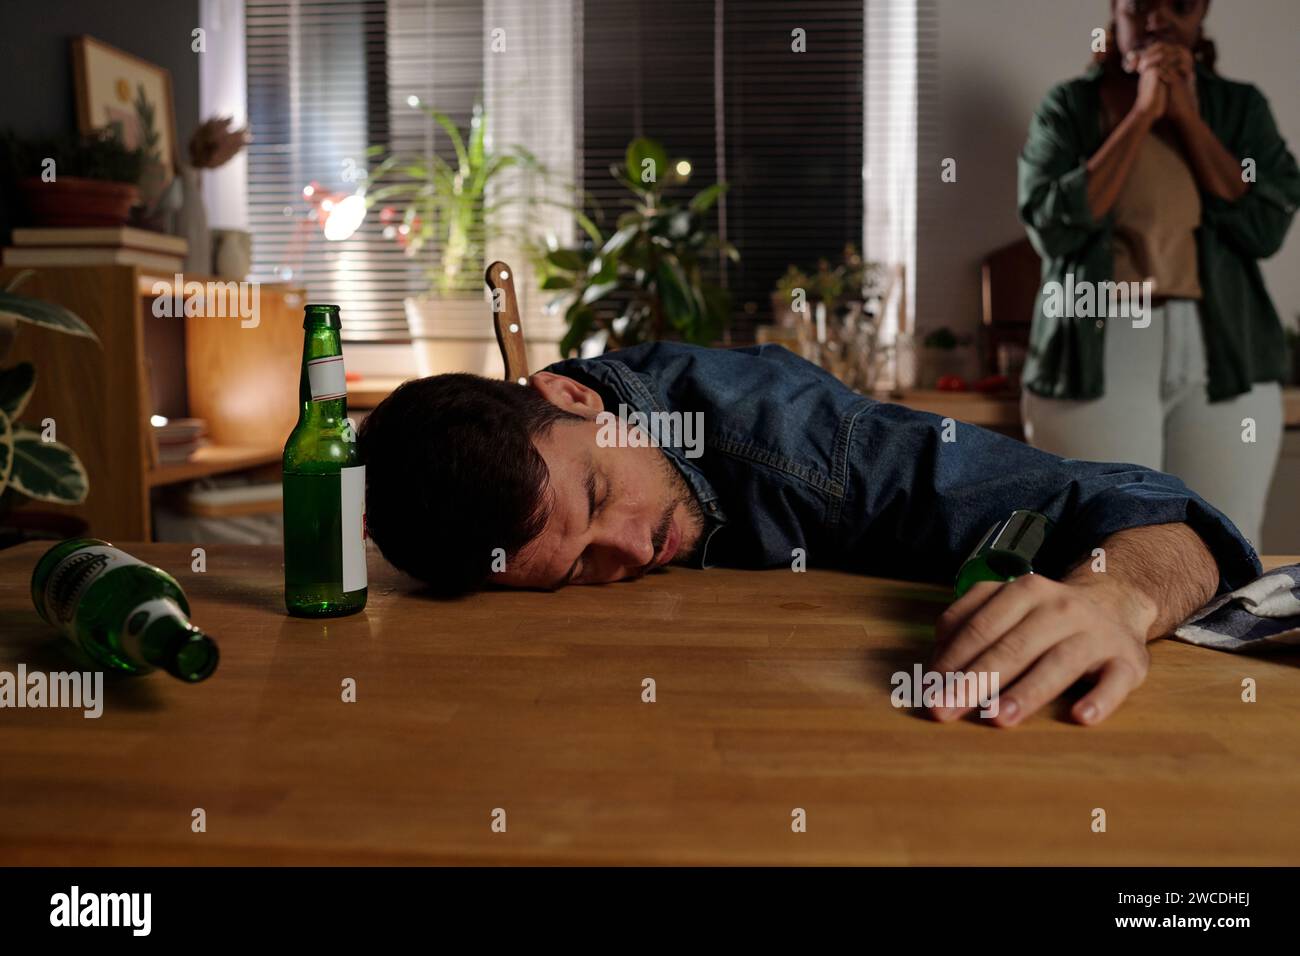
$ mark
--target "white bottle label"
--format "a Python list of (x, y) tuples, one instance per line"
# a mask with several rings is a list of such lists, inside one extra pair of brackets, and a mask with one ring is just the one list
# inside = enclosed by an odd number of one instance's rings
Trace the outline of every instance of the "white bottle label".
[(343, 358), (341, 355), (310, 359), (307, 363), (309, 386), (312, 401), (323, 401), (346, 397), (346, 381)]
[(61, 560), (50, 575), (43, 596), (44, 616), (68, 636), (74, 637), (72, 626), (78, 604), (90, 586), (104, 574), (115, 568), (130, 565), (141, 565), (145, 563), (116, 548), (100, 545), (92, 545), (79, 549)]
[(364, 520), (365, 465), (342, 468), (340, 472), (341, 520), (342, 588), (345, 593), (366, 588), (368, 584), (365, 545), (366, 534)]
[(171, 598), (161, 598), (144, 602), (136, 606), (125, 616), (120, 632), (122, 647), (134, 661), (150, 666), (144, 655), (140, 641), (148, 627), (156, 620), (163, 617), (172, 617), (183, 623), (189, 622), (181, 608)]

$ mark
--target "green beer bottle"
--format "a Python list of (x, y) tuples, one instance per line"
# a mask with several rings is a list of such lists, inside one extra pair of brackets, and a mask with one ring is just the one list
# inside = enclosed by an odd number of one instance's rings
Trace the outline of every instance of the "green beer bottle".
[(300, 383), (300, 417), (285, 445), (283, 456), (283, 492), (285, 599), (287, 611), (295, 616), (316, 617), (345, 615), (363, 610), (368, 596), (363, 504), (365, 480), (351, 423), (346, 416), (346, 386), (340, 337), (339, 306), (310, 304), (305, 308), (305, 335)]
[(1016, 510), (1008, 518), (993, 525), (960, 568), (955, 585), (955, 594), (958, 599), (979, 581), (995, 581), (1008, 582), (1022, 576), (1034, 573), (1033, 562), (1053, 527), (1051, 520), (1039, 513), (1027, 510)]
[(69, 539), (54, 546), (38, 561), (31, 579), (32, 600), (39, 614), (48, 623), (56, 627), (97, 664), (108, 669), (133, 674), (146, 674), (157, 668), (187, 682), (199, 682), (212, 674), (218, 664), (218, 647), (212, 639), (188, 622), (190, 608), (181, 587), (171, 575), (97, 539)]

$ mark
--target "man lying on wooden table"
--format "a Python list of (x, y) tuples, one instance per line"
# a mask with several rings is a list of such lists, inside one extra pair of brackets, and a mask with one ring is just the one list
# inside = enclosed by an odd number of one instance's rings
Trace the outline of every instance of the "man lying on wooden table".
[[(550, 365), (523, 384), (447, 374), (406, 382), (381, 403), (363, 423), (358, 442), (367, 468), (367, 527), (386, 560), (444, 594), (466, 593), (489, 584), (542, 589), (634, 579), (670, 562), (695, 567), (790, 568), (800, 548), (811, 565), (951, 585), (959, 566), (991, 525), (1019, 508), (1041, 512), (1056, 524), (1031, 574), (1007, 583), (980, 582), (941, 615), (930, 670), (998, 673), (1003, 689), (995, 724), (1014, 725), (1087, 676), (1096, 683), (1072, 708), (1073, 719), (1088, 725), (1104, 720), (1144, 678), (1150, 661), (1146, 643), (1162, 636), (1216, 594), (1241, 586), (1262, 572), (1254, 550), (1227, 518), (1173, 477), (1138, 466), (1062, 459), (989, 431), (861, 396), (821, 369), (776, 345), (727, 350), (658, 343)], [(682, 429), (657, 448), (628, 419), (648, 422), (674, 411)], [(935, 717), (952, 720), (972, 708), (937, 708)], [(1104, 549), (1104, 573), (1093, 572), (1095, 547)]]

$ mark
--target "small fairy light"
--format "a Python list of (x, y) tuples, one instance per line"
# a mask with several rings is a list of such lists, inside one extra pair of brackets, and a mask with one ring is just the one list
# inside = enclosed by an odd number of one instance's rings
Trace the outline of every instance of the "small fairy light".
[(688, 160), (680, 160), (676, 165), (676, 171), (678, 175), (684, 177), (689, 176), (693, 168)]
[(415, 95), (409, 95), (406, 100), (407, 105), (412, 108), (418, 108), (420, 104), (420, 98)]

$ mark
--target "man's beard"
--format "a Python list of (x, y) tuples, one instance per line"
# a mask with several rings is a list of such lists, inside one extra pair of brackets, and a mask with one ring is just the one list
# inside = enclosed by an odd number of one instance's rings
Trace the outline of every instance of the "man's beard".
[[(661, 451), (659, 461), (661, 469), (665, 475), (669, 488), (670, 499), (662, 518), (652, 536), (654, 555), (659, 555), (667, 539), (675, 511), (679, 505), (685, 505), (687, 510), (687, 525), (680, 528), (680, 543), (676, 554), (670, 563), (684, 563), (693, 557), (698, 546), (704, 524), (704, 515), (698, 501), (678, 469), (669, 459), (668, 454)], [(694, 534), (694, 539), (687, 548), (688, 538)]]

